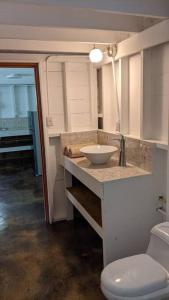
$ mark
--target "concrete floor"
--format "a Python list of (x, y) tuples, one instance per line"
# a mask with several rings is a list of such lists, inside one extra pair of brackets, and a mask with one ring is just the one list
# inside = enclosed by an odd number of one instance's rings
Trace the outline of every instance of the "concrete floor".
[(73, 222), (60, 222), (53, 225), (46, 226), (44, 221), (43, 204), (43, 198), (40, 180), (34, 177), (32, 168), (21, 165), (14, 168), (11, 164), (5, 167), (0, 167), (0, 300), (58, 300), (101, 300), (105, 299), (100, 290), (100, 274), (102, 267), (102, 256), (101, 243), (100, 239), (90, 227), (82, 220), (78, 218)]

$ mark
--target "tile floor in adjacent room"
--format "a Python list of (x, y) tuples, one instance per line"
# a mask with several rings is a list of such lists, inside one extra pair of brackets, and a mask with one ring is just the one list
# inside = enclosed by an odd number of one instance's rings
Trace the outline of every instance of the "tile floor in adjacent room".
[(101, 300), (105, 299), (100, 290), (100, 275), (102, 268), (102, 257), (101, 240), (89, 226), (89, 225), (78, 216), (74, 222), (60, 222), (47, 226), (44, 221), (42, 187), (40, 183), (40, 178), (33, 176), (33, 170), (30, 166), (20, 162), (18, 165), (9, 164), (4, 167), (0, 167), (0, 299), (3, 300), (93, 300)]

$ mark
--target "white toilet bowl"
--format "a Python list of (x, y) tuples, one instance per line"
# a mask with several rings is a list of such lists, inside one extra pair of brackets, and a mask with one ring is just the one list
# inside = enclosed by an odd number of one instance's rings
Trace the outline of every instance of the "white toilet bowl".
[(133, 256), (118, 260), (106, 266), (101, 275), (101, 288), (103, 293), (108, 300), (158, 300), (165, 299), (169, 300), (169, 222), (165, 222), (154, 227), (151, 232), (151, 237), (148, 249), (146, 254), (142, 254)]

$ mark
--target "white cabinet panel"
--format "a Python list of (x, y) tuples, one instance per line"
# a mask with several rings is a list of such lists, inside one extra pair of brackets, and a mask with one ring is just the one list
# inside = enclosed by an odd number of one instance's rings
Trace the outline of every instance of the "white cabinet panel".
[(21, 117), (26, 117), (28, 116), (29, 106), (29, 102), (28, 95), (27, 86), (23, 85), (18, 85), (14, 87), (15, 99), (16, 112), (16, 116)]
[(81, 86), (76, 86), (76, 88), (69, 88), (67, 92), (67, 96), (68, 98), (73, 100), (78, 99), (88, 99), (89, 103), (90, 101), (90, 91), (89, 86), (83, 86), (79, 85)]
[(50, 89), (50, 91), (49, 96), (51, 101), (49, 107), (50, 116), (51, 115), (65, 114), (64, 113), (64, 106), (63, 101), (64, 103), (63, 88), (61, 87), (57, 87), (57, 90), (56, 88), (54, 93), (54, 90)]
[(63, 88), (63, 84), (62, 73), (60, 72), (49, 72), (48, 75), (48, 87), (49, 105), (49, 114), (62, 114), (64, 113), (64, 109), (63, 102), (64, 104)]
[(48, 101), (49, 115), (52, 117), (53, 127), (56, 128), (57, 132), (61, 132), (65, 131), (65, 120), (64, 99), (64, 87), (63, 68), (62, 63), (53, 62), (48, 64), (47, 76), (48, 92)]
[(8, 86), (5, 86), (1, 85), (0, 88), (0, 117), (3, 118), (10, 118), (15, 117), (15, 106), (13, 96), (13, 91), (12, 87)]
[(103, 116), (103, 129), (106, 130), (110, 131), (115, 130), (116, 126), (117, 114), (117, 103), (115, 97), (114, 89), (114, 85), (112, 63), (108, 63), (110, 64), (103, 65), (102, 68), (102, 96)]
[(76, 71), (78, 72), (73, 71), (75, 72), (68, 72), (68, 78), (69, 86), (71, 86), (73, 88), (81, 86), (87, 86), (89, 85), (89, 81), (88, 74), (87, 72), (79, 71), (81, 72)]
[(90, 104), (88, 100), (89, 99), (77, 99), (75, 100), (71, 100), (70, 103), (70, 109), (71, 113), (90, 113)]
[(143, 134), (145, 139), (151, 139), (160, 141), (166, 144), (168, 141), (168, 117), (169, 83), (169, 44), (164, 44), (144, 51), (143, 62), (143, 66), (144, 74), (143, 72), (144, 84), (143, 90), (144, 92), (144, 100), (143, 129)]
[(93, 67), (90, 63), (86, 58), (65, 57), (57, 57), (57, 61), (48, 62), (47, 68), (48, 100), (48, 104), (49, 114), (52, 118), (53, 126), (57, 132), (62, 131), (71, 131), (87, 129), (93, 129), (94, 125), (93, 108), (96, 104), (96, 100), (93, 91), (94, 80), (93, 79), (95, 74), (93, 71)]
[(65, 63), (66, 83), (65, 81), (67, 100), (66, 98), (67, 106), (68, 128), (69, 131), (74, 131), (90, 129), (92, 128), (92, 101), (94, 101), (91, 96), (91, 87), (92, 83), (91, 76), (91, 67), (90, 63)]
[(48, 72), (62, 72), (62, 63), (58, 62), (59, 63), (55, 62), (48, 62), (47, 67)]
[(48, 82), (49, 88), (56, 89), (56, 87), (62, 87), (63, 85), (63, 78), (62, 78), (63, 76), (62, 71), (56, 71), (54, 72), (49, 72), (48, 75)]
[(67, 71), (70, 72), (75, 72), (73, 71), (77, 72), (81, 71), (82, 72), (88, 72), (88, 64), (86, 63), (75, 63), (77, 62), (69, 63), (68, 61), (67, 66)]
[(90, 114), (88, 113), (78, 113), (80, 114), (76, 113), (78, 114), (71, 114), (71, 122), (73, 130), (74, 131), (78, 131), (80, 128), (80, 130), (84, 129), (85, 130), (89, 130), (90, 128), (91, 121), (90, 118)]
[(63, 132), (65, 127), (65, 123), (64, 116), (63, 114), (58, 115), (60, 114), (56, 115), (51, 115), (52, 117), (53, 127), (57, 129), (56, 130), (59, 134), (59, 132)]

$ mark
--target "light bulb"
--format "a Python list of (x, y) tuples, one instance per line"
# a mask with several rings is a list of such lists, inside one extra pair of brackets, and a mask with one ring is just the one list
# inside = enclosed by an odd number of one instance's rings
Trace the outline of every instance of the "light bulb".
[(101, 50), (97, 48), (93, 48), (90, 52), (89, 55), (90, 61), (94, 63), (98, 63), (102, 61), (103, 57), (103, 54)]

